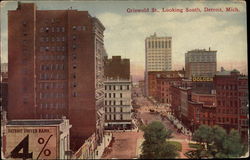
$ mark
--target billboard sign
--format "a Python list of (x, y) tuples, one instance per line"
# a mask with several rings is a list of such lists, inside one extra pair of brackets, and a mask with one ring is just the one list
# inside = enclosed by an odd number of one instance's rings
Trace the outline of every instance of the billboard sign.
[(192, 81), (195, 82), (212, 82), (213, 80), (213, 78), (211, 77), (192, 77)]
[(57, 127), (53, 126), (49, 127), (25, 126), (7, 126), (6, 143), (6, 156), (10, 158), (17, 159), (54, 159), (58, 158), (57, 151)]

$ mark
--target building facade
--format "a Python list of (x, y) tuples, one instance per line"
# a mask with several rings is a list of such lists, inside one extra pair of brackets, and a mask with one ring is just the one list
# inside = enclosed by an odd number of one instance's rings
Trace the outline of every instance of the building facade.
[(188, 101), (188, 110), (189, 128), (192, 132), (193, 131), (199, 127), (199, 125), (205, 124), (204, 125), (212, 126), (216, 124), (216, 95), (214, 94), (210, 94), (198, 93), (192, 92), (191, 95), (191, 99), (192, 100)]
[(179, 71), (152, 71), (148, 72), (148, 81), (147, 85), (148, 91), (148, 96), (153, 97), (155, 99), (157, 99), (158, 98), (157, 93), (157, 79), (161, 78), (159, 77), (164, 77), (169, 79), (173, 78), (171, 79), (178, 78), (176, 79), (183, 77), (184, 77), (184, 75), (185, 71), (181, 70)]
[(186, 69), (185, 77), (190, 79), (193, 77), (199, 76), (212, 77), (216, 74), (217, 61), (216, 57), (217, 51), (213, 50), (210, 50), (210, 47), (209, 50), (202, 49), (204, 50), (198, 49), (192, 50), (185, 53), (185, 71)]
[(104, 74), (106, 78), (105, 83), (104, 81), (105, 87), (105, 96), (104, 100), (105, 112), (105, 128), (108, 129), (127, 129), (131, 128), (132, 124), (131, 112), (132, 108), (132, 101), (131, 97), (132, 93), (132, 81), (130, 75), (130, 60), (128, 59), (122, 59), (121, 56), (114, 56), (110, 59), (105, 58), (107, 59), (105, 61)]
[[(37, 10), (35, 4), (29, 3), (19, 3), (17, 10), (8, 12), (8, 36), (9, 40), (8, 47), (9, 54), (8, 58), (9, 78), (9, 91), (8, 96), (9, 100), (8, 109), (8, 119), (32, 119), (36, 118), (47, 119), (59, 118), (65, 115), (73, 126), (71, 130), (71, 145), (73, 150), (77, 150), (89, 136), (96, 132), (97, 126), (97, 120), (96, 111), (100, 109), (103, 103), (104, 86), (102, 82), (103, 78), (102, 69), (103, 71), (102, 54), (104, 49), (103, 44), (103, 35), (104, 27), (98, 19), (91, 17), (87, 11), (67, 10)], [(87, 114), (89, 116), (82, 116)]]
[(104, 102), (105, 108), (105, 128), (108, 129), (130, 129), (132, 126), (132, 121), (131, 114), (132, 106), (131, 101), (132, 103), (131, 96), (131, 92), (132, 88), (131, 84), (132, 84), (131, 80), (118, 80), (120, 79), (112, 80), (108, 80), (108, 78), (105, 82), (105, 98)]
[(146, 82), (145, 88), (146, 96), (149, 96), (148, 89), (148, 72), (151, 71), (171, 71), (172, 69), (172, 37), (157, 37), (156, 32), (155, 34), (150, 36), (145, 39), (145, 84)]
[(112, 56), (112, 58), (110, 59), (106, 58), (104, 62), (105, 64), (105, 69), (104, 76), (108, 78), (118, 79), (130, 79), (130, 60), (125, 58), (122, 59), (121, 56)]
[(234, 129), (238, 130), (243, 138), (243, 139), (247, 139), (248, 136), (249, 122), (248, 112), (249, 108), (248, 85), (248, 77), (241, 75), (238, 70), (234, 70), (232, 71), (225, 71), (219, 72), (215, 75), (214, 80), (216, 92), (216, 103), (217, 107), (216, 110), (217, 116), (216, 123), (224, 128), (228, 131), (232, 129)]
[(170, 87), (173, 86), (181, 86), (182, 77), (181, 79), (181, 77), (175, 78), (159, 77), (161, 78), (157, 78), (157, 84), (156, 99), (158, 102), (163, 103), (170, 104)]

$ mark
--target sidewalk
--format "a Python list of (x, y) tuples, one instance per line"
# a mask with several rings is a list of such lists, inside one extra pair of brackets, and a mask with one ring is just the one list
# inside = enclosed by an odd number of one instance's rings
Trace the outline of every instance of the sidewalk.
[(140, 155), (142, 152), (141, 148), (142, 150), (141, 146), (144, 140), (144, 138), (140, 138), (138, 139), (137, 140), (136, 153), (137, 158), (140, 158)]
[(105, 149), (110, 143), (112, 139), (112, 133), (104, 133), (104, 136), (101, 144), (97, 147), (96, 151), (97, 155), (95, 155), (95, 159), (101, 159), (102, 156)]

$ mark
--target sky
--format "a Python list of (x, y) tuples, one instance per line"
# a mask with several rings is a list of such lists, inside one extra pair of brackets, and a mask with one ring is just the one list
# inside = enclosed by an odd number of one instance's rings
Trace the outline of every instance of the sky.
[[(185, 66), (184, 56), (187, 51), (195, 49), (208, 49), (209, 47), (213, 50), (217, 50), (217, 71), (221, 66), (229, 70), (235, 68), (247, 75), (247, 38), (246, 15), (246, 5), (244, 1), (231, 1), (227, 0), (219, 1), (209, 0), (205, 1), (203, 0), (197, 1), (187, 0), (183, 1), (177, 0), (145, 1), (103, 1), (99, 0), (93, 1), (41, 1), (21, 1), (30, 3), (35, 2), (39, 10), (53, 10), (68, 9), (85, 10), (89, 11), (90, 15), (99, 19), (105, 27), (104, 38), (104, 42), (105, 48), (110, 58), (115, 55), (120, 55), (124, 58), (129, 58), (131, 63), (131, 73), (134, 80), (138, 80), (143, 79), (145, 64), (145, 38), (155, 33), (159, 36), (168, 36), (172, 37), (172, 70), (178, 70)], [(8, 43), (7, 36), (7, 10), (16, 10), (17, 2), (1, 2), (1, 44), (2, 62), (7, 62), (7, 47)], [(169, 9), (174, 9), (199, 8), (202, 12), (161, 12), (162, 8)], [(143, 9), (146, 8), (156, 8), (160, 12), (136, 12), (128, 13), (127, 9)], [(223, 12), (204, 12), (204, 7), (211, 8), (222, 8)], [(225, 12), (226, 7), (238, 8), (239, 12)]]

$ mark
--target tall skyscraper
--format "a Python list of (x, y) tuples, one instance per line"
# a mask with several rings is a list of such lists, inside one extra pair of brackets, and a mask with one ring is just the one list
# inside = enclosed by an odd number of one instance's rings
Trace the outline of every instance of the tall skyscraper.
[(66, 116), (72, 125), (71, 132), (71, 146), (73, 150), (78, 149), (83, 143), (86, 138), (95, 133), (97, 128), (96, 124), (97, 118), (96, 113), (103, 105), (104, 92), (103, 91), (103, 53), (104, 49), (103, 44), (103, 32), (105, 28), (100, 21), (96, 18), (91, 17), (87, 11), (67, 10), (37, 10), (35, 5), (31, 3), (19, 3), (17, 10), (8, 12), (8, 35), (9, 83), (8, 96), (9, 100), (8, 109), (8, 118), (11, 119), (50, 119), (59, 118)]
[(146, 96), (148, 96), (148, 87), (147, 89), (148, 83), (148, 72), (151, 71), (171, 71), (172, 67), (172, 37), (157, 37), (156, 33), (153, 34), (155, 35), (150, 35), (152, 36), (146, 38), (145, 41), (145, 83), (146, 89), (145, 87)]
[(185, 77), (189, 78), (190, 79), (193, 77), (197, 77), (201, 76), (208, 77), (212, 77), (215, 75), (216, 71), (217, 64), (216, 55), (217, 51), (213, 50), (210, 50), (210, 47), (209, 50), (201, 49), (197, 49), (189, 51), (185, 54), (185, 68), (186, 72)]

